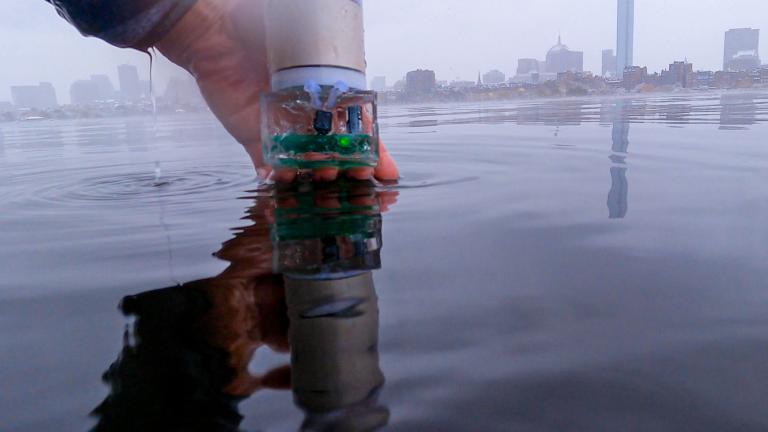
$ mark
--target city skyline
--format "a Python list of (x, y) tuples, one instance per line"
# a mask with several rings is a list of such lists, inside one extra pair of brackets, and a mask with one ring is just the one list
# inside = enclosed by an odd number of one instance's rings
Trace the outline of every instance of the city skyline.
[[(481, 0), (472, 3), (453, 0), (425, 0), (417, 4), (403, 0), (367, 0), (365, 4), (369, 79), (381, 75), (391, 84), (402, 78), (406, 72), (420, 67), (434, 69), (439, 79), (475, 81), (478, 71), (500, 70), (508, 76), (515, 75), (518, 58), (541, 58), (554, 43), (559, 31), (572, 49), (584, 52), (584, 70), (601, 73), (602, 49), (616, 47), (616, 0), (585, 0), (579, 3), (550, 0), (542, 0), (534, 4), (511, 5), (505, 0)], [(14, 13), (0, 18), (0, 47), (8, 61), (0, 71), (0, 101), (10, 101), (10, 85), (53, 82), (62, 103), (67, 102), (70, 84), (94, 74), (106, 74), (117, 84), (116, 66), (125, 62), (138, 66), (143, 80), (149, 78), (149, 59), (146, 54), (113, 48), (93, 38), (83, 38), (43, 1), (8, 0)], [(688, 58), (698, 69), (720, 70), (723, 59), (723, 35), (728, 29), (746, 27), (768, 29), (768, 3), (755, 0), (740, 0), (737, 8), (715, 0), (666, 2), (659, 0), (645, 0), (636, 5), (636, 21), (651, 24), (636, 27), (635, 38), (635, 63), (648, 66), (651, 71), (661, 70), (674, 60)], [(180, 71), (165, 61), (156, 61), (153, 79), (163, 84)], [(680, 17), (695, 16), (697, 21), (674, 19)]]

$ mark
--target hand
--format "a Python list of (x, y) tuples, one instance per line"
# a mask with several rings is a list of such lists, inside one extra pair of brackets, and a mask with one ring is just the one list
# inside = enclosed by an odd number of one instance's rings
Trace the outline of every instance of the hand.
[[(244, 146), (260, 176), (265, 179), (272, 171), (263, 161), (260, 124), (260, 98), (262, 93), (270, 89), (270, 83), (262, 15), (265, 0), (200, 0), (157, 46), (161, 53), (193, 75), (211, 109), (227, 130)], [(380, 180), (396, 180), (399, 176), (398, 168), (383, 143), (380, 148), (380, 163), (375, 169), (365, 168), (355, 168), (345, 172), (348, 176), (363, 180), (374, 176)], [(337, 168), (322, 168), (313, 171), (314, 179), (321, 181), (331, 181), (340, 174)], [(275, 180), (282, 182), (292, 182), (296, 176), (296, 170), (280, 170), (274, 173)]]

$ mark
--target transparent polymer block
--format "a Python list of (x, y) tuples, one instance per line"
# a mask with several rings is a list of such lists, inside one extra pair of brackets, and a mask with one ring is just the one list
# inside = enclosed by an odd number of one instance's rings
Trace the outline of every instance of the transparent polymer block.
[(377, 119), (376, 93), (371, 91), (351, 90), (340, 92), (337, 87), (322, 86), (313, 92), (297, 87), (267, 94), (262, 101), (262, 128), (263, 150), (266, 163), (275, 168), (286, 168), (309, 169), (321, 167), (337, 167), (341, 168), (377, 166), (379, 156), (379, 133)]

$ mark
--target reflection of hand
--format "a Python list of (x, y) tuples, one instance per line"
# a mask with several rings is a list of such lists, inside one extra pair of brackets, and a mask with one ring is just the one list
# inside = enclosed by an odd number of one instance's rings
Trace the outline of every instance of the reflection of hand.
[(206, 290), (213, 307), (204, 320), (208, 339), (213, 344), (229, 353), (231, 366), (236, 373), (226, 390), (230, 394), (245, 397), (263, 388), (288, 388), (290, 384), (290, 371), (287, 365), (267, 372), (262, 376), (254, 376), (249, 372), (248, 367), (256, 350), (265, 345), (277, 352), (287, 352), (289, 346), (287, 338), (288, 324), (285, 307), (283, 277), (272, 272), (272, 245), (270, 237), (270, 226), (274, 217), (274, 208), (271, 197), (264, 196), (257, 199), (254, 207), (250, 209), (248, 218), (253, 224), (240, 230), (233, 239), (225, 242), (216, 256), (231, 263), (227, 269), (208, 284)]
[[(260, 115), (260, 95), (269, 89), (269, 75), (262, 18), (263, 0), (199, 0), (187, 14), (157, 46), (162, 53), (175, 63), (186, 69), (195, 76), (201, 91), (212, 110), (231, 134), (245, 147), (260, 175), (264, 177), (270, 172), (263, 159), (261, 144)], [(350, 176), (359, 179), (368, 179), (373, 173), (379, 180), (396, 180), (399, 176), (397, 167), (386, 149), (382, 144), (380, 164), (375, 170), (368, 168), (353, 168), (346, 173)], [(322, 168), (314, 171), (314, 179), (326, 181), (335, 179), (339, 173), (336, 168)], [(278, 181), (292, 181), (297, 173), (292, 170), (281, 170), (274, 175)]]

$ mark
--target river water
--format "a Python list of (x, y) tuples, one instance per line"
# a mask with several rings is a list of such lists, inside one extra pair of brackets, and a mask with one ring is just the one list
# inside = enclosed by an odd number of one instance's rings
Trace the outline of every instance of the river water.
[[(0, 123), (0, 429), (4, 431), (214, 431), (366, 430), (601, 431), (759, 431), (768, 430), (768, 93), (675, 94), (634, 99), (597, 99), (384, 107), (381, 114), (382, 134), (401, 167), (404, 180), (395, 185), (344, 182), (276, 188), (257, 183), (245, 154), (211, 117), (201, 116)], [(320, 267), (344, 273), (344, 279), (320, 281), (300, 278)]]

